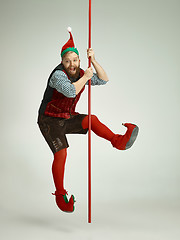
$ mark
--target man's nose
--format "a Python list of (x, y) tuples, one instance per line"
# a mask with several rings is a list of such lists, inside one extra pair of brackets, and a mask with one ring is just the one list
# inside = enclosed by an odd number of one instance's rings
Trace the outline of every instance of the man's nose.
[(73, 66), (73, 61), (70, 61), (70, 66)]

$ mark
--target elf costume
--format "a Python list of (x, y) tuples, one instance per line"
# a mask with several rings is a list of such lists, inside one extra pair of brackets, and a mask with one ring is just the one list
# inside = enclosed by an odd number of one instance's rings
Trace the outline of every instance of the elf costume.
[[(86, 134), (88, 131), (88, 115), (79, 113), (75, 111), (76, 106), (85, 88), (85, 85), (77, 95), (76, 90), (73, 83), (78, 81), (84, 74), (84, 70), (80, 69), (78, 77), (74, 78), (68, 75), (62, 63), (53, 70), (49, 77), (43, 99), (39, 109), (38, 122), (39, 127), (54, 156), (52, 167), (52, 173), (56, 189), (55, 194), (57, 206), (64, 212), (73, 212), (75, 200), (73, 194), (68, 201), (67, 196), (67, 192), (64, 188), (64, 176), (65, 164), (67, 156), (68, 140), (67, 142), (66, 134)], [(97, 135), (109, 141), (115, 149), (125, 150), (131, 147), (136, 139), (139, 128), (135, 125), (130, 123), (122, 124), (128, 129), (124, 135), (114, 134), (110, 129), (100, 122), (98, 118), (94, 115), (91, 115), (91, 130)], [(71, 32), (69, 29), (70, 37), (66, 44), (62, 47), (61, 54), (61, 58), (68, 52), (75, 52), (79, 57), (79, 53), (75, 46)], [(108, 82), (99, 78), (97, 74), (94, 73), (91, 81), (91, 85), (103, 85)]]

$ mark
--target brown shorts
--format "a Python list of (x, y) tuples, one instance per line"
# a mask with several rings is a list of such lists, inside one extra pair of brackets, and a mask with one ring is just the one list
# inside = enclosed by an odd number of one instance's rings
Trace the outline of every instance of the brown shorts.
[(79, 114), (77, 115), (70, 117), (72, 118), (67, 119), (42, 115), (41, 114), (38, 118), (38, 124), (42, 134), (44, 137), (49, 146), (53, 153), (55, 153), (65, 148), (66, 148), (70, 147), (67, 141), (66, 134), (86, 134), (88, 131), (88, 129), (83, 129), (82, 127), (82, 123), (83, 119), (88, 115), (83, 114)]

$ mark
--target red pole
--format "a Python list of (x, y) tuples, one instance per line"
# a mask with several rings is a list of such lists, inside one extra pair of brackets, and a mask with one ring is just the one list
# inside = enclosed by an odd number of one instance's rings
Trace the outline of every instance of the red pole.
[[(88, 83), (88, 113), (89, 127), (88, 136), (88, 223), (91, 223), (91, 78)], [(91, 0), (89, 0), (89, 48), (91, 48)], [(91, 67), (91, 58), (89, 58), (89, 63), (88, 67)]]

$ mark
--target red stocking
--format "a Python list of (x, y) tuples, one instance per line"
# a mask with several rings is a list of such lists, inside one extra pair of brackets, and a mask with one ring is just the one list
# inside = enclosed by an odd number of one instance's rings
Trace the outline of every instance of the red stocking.
[[(107, 140), (111, 141), (111, 140), (115, 134), (107, 127), (99, 121), (97, 117), (95, 115), (91, 115), (91, 127), (93, 132), (97, 135)], [(87, 116), (83, 119), (82, 124), (83, 129), (87, 129), (88, 127), (88, 116)]]
[[(129, 123), (123, 124), (127, 129), (126, 133), (123, 135), (118, 134), (114, 134), (110, 129), (100, 122), (96, 116), (95, 115), (91, 115), (91, 127), (93, 132), (99, 136), (110, 141), (113, 146), (114, 147), (120, 150), (125, 150), (131, 147), (135, 141), (138, 134), (139, 128), (134, 124)], [(89, 128), (88, 127), (88, 116), (87, 116), (83, 119), (82, 123), (82, 127), (85, 129)]]
[(67, 150), (66, 148), (59, 151), (54, 154), (54, 160), (52, 166), (52, 172), (55, 185), (57, 193), (58, 192), (64, 191), (64, 183), (63, 185), (64, 179), (64, 175), (65, 165), (67, 154)]
[(74, 210), (74, 202), (75, 202), (73, 194), (70, 198), (68, 202), (68, 200), (66, 196), (66, 191), (64, 188), (64, 175), (65, 165), (67, 154), (67, 149), (62, 149), (62, 150), (55, 153), (54, 156), (54, 160), (52, 166), (52, 171), (55, 185), (56, 189), (55, 193), (57, 206), (63, 211), (68, 212), (73, 212)]

